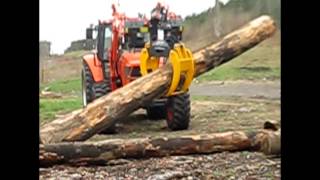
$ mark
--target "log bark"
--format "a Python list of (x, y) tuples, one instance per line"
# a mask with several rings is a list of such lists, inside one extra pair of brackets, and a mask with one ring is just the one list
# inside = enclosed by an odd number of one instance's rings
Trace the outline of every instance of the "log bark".
[[(100, 132), (113, 124), (118, 120), (128, 115), (143, 105), (148, 103), (153, 99), (157, 98), (165, 94), (170, 84), (172, 76), (172, 69), (170, 64), (165, 66), (147, 75), (142, 77), (123, 87), (111, 93), (96, 100), (83, 109), (77, 110), (63, 117), (46, 124), (40, 130), (40, 135), (43, 143), (52, 143), (66, 141), (83, 141)], [(198, 76), (214, 68), (227, 62), (251, 48), (274, 34), (276, 30), (274, 21), (268, 16), (262, 16), (226, 36), (218, 42), (204, 49), (194, 53), (195, 65), (196, 72), (195, 76)]]
[(225, 151), (241, 151), (245, 150), (252, 151), (258, 151), (263, 152), (269, 155), (276, 155), (280, 153), (280, 130), (276, 131), (266, 130), (263, 129), (249, 132), (237, 131), (211, 134), (184, 136), (169, 138), (162, 137), (160, 138), (151, 138), (131, 139), (127, 140), (123, 139), (117, 139), (94, 142), (63, 142), (61, 143), (40, 145), (40, 166), (48, 166), (56, 164), (85, 165), (103, 165), (111, 160), (121, 158), (137, 158), (160, 157), (172, 155), (204, 154), (215, 153)]

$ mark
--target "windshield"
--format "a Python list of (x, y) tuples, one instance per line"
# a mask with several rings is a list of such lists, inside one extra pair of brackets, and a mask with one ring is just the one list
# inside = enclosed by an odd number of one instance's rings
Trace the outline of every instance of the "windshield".
[(108, 52), (111, 48), (112, 44), (112, 30), (110, 25), (109, 24), (107, 25), (103, 24), (98, 26), (97, 42), (97, 46), (98, 56), (101, 60), (108, 60)]
[(147, 32), (141, 32), (140, 29), (136, 28), (131, 28), (133, 29), (129, 29), (127, 34), (125, 36), (125, 47), (126, 49), (137, 48), (143, 48), (145, 44), (145, 43), (149, 41), (149, 33)]
[(106, 27), (105, 30), (105, 34), (104, 32), (105, 38), (105, 43), (104, 41), (105, 49), (107, 49), (111, 47), (111, 43), (112, 33), (110, 27)]
[[(107, 52), (108, 50), (111, 46), (112, 38), (112, 34), (111, 29), (110, 27), (106, 27), (105, 29), (104, 36), (104, 52)], [(103, 55), (105, 60), (106, 58), (107, 60), (108, 53), (104, 53)]]
[(111, 47), (112, 38), (112, 34), (111, 27), (109, 26), (107, 26), (104, 31), (104, 46), (103, 51), (104, 49), (103, 58), (104, 59), (108, 59), (108, 53), (107, 53), (108, 51)]
[(149, 41), (149, 33), (139, 32), (138, 32), (134, 35), (135, 37), (138, 41), (144, 42), (144, 43)]

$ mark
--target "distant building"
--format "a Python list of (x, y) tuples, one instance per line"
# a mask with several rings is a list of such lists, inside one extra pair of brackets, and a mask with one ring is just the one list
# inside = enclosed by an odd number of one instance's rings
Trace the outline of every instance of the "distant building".
[(64, 53), (71, 52), (71, 51), (88, 50), (93, 50), (95, 47), (96, 40), (94, 39), (83, 39), (85, 40), (80, 40), (71, 42), (71, 46), (70, 47), (66, 49)]
[(40, 41), (39, 44), (39, 56), (42, 57), (49, 57), (50, 55), (50, 50), (51, 42), (47, 41)]

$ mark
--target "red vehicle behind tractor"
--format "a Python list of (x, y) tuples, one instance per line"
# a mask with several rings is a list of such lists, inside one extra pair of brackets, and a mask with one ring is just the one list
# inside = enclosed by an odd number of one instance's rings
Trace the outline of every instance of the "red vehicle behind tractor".
[[(158, 21), (156, 28), (146, 17), (129, 18), (123, 13), (118, 12), (114, 5), (112, 5), (112, 19), (108, 21), (100, 21), (96, 27), (87, 29), (87, 39), (92, 39), (93, 31), (97, 31), (97, 43), (95, 52), (83, 56), (82, 89), (83, 105), (86, 106), (91, 102), (98, 98), (107, 94), (154, 70), (151, 66), (157, 68), (168, 62), (170, 54), (174, 48), (178, 48), (177, 44), (182, 40), (182, 35), (183, 29), (181, 17), (177, 16), (171, 12), (165, 12), (165, 18)], [(145, 108), (149, 119), (162, 119), (166, 118), (169, 129), (174, 130), (182, 130), (188, 128), (190, 120), (190, 104), (189, 95), (187, 89), (191, 81), (187, 82), (186, 78), (178, 73), (175, 87), (172, 87), (172, 92), (145, 105), (141, 108)], [(111, 132), (115, 129), (113, 126), (104, 132)], [(184, 90), (180, 90), (182, 84), (186, 84)], [(185, 60), (191, 63), (190, 55)], [(183, 45), (180, 45), (181, 51), (185, 51)], [(179, 77), (185, 82), (179, 83)], [(180, 66), (178, 63), (176, 67)], [(189, 73), (188, 75), (194, 75)]]

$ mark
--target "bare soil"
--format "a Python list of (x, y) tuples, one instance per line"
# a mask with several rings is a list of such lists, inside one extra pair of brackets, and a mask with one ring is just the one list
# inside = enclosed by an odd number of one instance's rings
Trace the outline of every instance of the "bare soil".
[[(141, 109), (133, 113), (128, 117), (121, 120), (116, 127), (117, 133), (110, 135), (99, 134), (94, 136), (89, 141), (117, 138), (154, 137), (199, 134), (222, 132), (237, 130), (243, 130), (248, 131), (262, 128), (263, 124), (266, 120), (280, 120), (280, 81), (260, 81), (259, 82), (253, 81), (242, 81), (210, 82), (200, 83), (194, 82), (190, 90), (192, 98), (191, 115), (191, 122), (188, 130), (172, 132), (167, 127), (165, 119), (155, 121), (147, 119), (145, 110)], [(40, 179), (135, 179), (184, 179), (188, 180), (195, 179), (237, 179), (241, 180), (266, 179), (280, 179), (280, 175), (281, 161), (280, 157), (268, 157), (260, 153), (243, 151), (245, 152), (226, 152), (214, 154), (210, 154), (143, 159), (127, 159), (113, 160), (104, 166), (90, 167), (73, 167), (60, 165), (49, 168), (40, 168)], [(62, 57), (53, 57), (40, 62), (39, 74), (44, 76), (41, 83), (55, 82), (53, 81), (76, 78), (80, 78), (81, 66), (81, 59), (80, 54), (76, 56)], [(259, 54), (245, 59), (249, 59), (255, 57), (265, 57)], [(279, 38), (274, 41), (279, 44)], [(274, 47), (274, 43), (269, 46)], [(269, 62), (264, 60), (264, 63)]]
[(183, 156), (174, 156), (162, 158), (153, 158), (142, 160), (136, 160), (132, 159), (126, 160), (122, 159), (110, 161), (108, 165), (96, 167), (76, 167), (56, 166), (49, 169), (40, 169), (40, 179), (94, 179), (99, 180), (108, 179), (112, 180), (137, 179), (164, 180), (173, 179), (196, 180), (216, 179), (241, 180), (270, 180), (268, 179), (280, 180), (280, 167), (281, 165), (280, 158), (266, 158), (263, 154), (243, 151), (233, 153), (225, 152), (216, 154)]
[[(113, 160), (104, 166), (92, 167), (84, 167), (56, 166), (49, 168), (40, 168), (40, 179), (189, 179), (280, 179), (280, 170), (281, 166), (280, 157), (268, 157), (260, 153), (243, 151), (245, 152), (226, 152), (214, 154), (183, 156), (176, 156), (161, 158), (141, 159)], [(150, 137), (168, 136), (166, 137), (188, 134), (209, 133), (222, 132), (236, 130), (250, 130), (262, 128), (263, 124), (266, 120), (280, 120), (280, 99), (236, 97), (201, 97), (194, 96), (192, 102), (192, 117), (190, 127), (188, 130), (172, 132), (167, 129), (165, 120), (158, 120), (156, 121), (147, 119), (145, 111), (141, 109), (135, 112), (128, 117), (124, 119), (116, 126), (117, 134), (109, 135), (100, 134), (92, 137), (89, 141), (117, 138)]]

